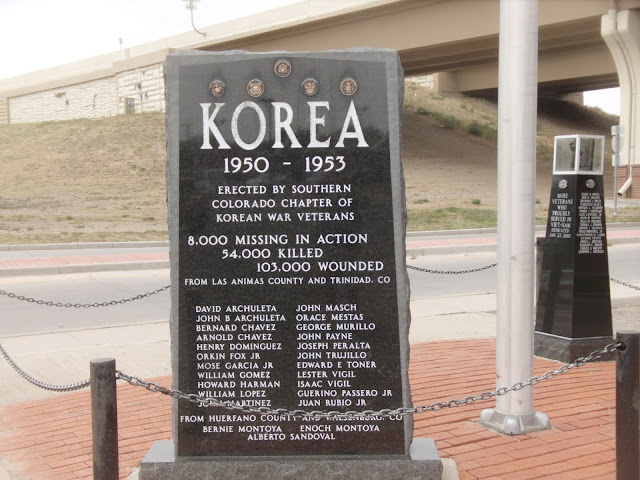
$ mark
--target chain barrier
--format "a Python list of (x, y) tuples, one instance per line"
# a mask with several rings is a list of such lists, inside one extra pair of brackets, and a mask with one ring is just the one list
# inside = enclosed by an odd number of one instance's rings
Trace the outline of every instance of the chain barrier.
[(91, 384), (89, 379), (66, 385), (55, 385), (46, 383), (34, 378), (17, 365), (17, 364), (8, 354), (0, 343), (0, 352), (5, 359), (16, 372), (30, 383), (40, 388), (51, 391), (60, 392), (68, 392), (82, 389), (87, 387)]
[[(436, 274), (462, 274), (473, 273), (482, 271), (490, 269), (497, 266), (497, 262), (486, 266), (473, 269), (465, 270), (435, 270), (422, 268), (414, 266), (407, 264), (407, 268), (410, 269), (422, 272)], [(618, 284), (640, 291), (640, 286), (633, 285), (633, 284), (621, 281), (614, 278), (610, 277), (611, 282)]]
[[(127, 303), (149, 297), (169, 289), (171, 285), (167, 285), (158, 289), (142, 294), (133, 297), (105, 302), (97, 302), (88, 304), (56, 302), (37, 299), (16, 294), (0, 289), (0, 296), (6, 296), (14, 299), (31, 303), (53, 307), (76, 308), (90, 308), (112, 306)], [(473, 269), (461, 270), (438, 270), (422, 268), (407, 264), (407, 268), (417, 271), (434, 274), (463, 274), (474, 273), (487, 270), (496, 267), (498, 263), (491, 264)], [(611, 277), (610, 280), (615, 283), (640, 291), (640, 287)]]
[(434, 270), (417, 267), (407, 264), (407, 268), (414, 270), (423, 272), (427, 273), (440, 274), (462, 274), (473, 273), (482, 271), (490, 269), (497, 266), (497, 262), (489, 265), (473, 269), (463, 270)]
[(610, 280), (615, 283), (640, 291), (640, 286), (633, 285), (629, 283), (628, 283), (615, 279), (611, 277)]
[(116, 369), (116, 377), (134, 386), (142, 387), (152, 392), (159, 393), (196, 404), (203, 407), (217, 407), (250, 413), (268, 414), (301, 418), (325, 418), (348, 419), (363, 417), (387, 417), (423, 413), (472, 404), (478, 401), (485, 401), (498, 396), (502, 396), (514, 391), (519, 391), (526, 387), (536, 385), (541, 382), (568, 372), (574, 368), (580, 367), (624, 346), (622, 342), (615, 342), (607, 345), (601, 349), (593, 351), (587, 356), (576, 359), (573, 363), (563, 365), (559, 369), (548, 371), (540, 376), (531, 378), (525, 382), (519, 382), (509, 387), (503, 387), (491, 392), (483, 392), (477, 395), (419, 406), (390, 409), (338, 412), (340, 411), (318, 411), (290, 410), (283, 408), (255, 407), (240, 405), (230, 401), (221, 401), (214, 398), (184, 393), (178, 390), (170, 389), (159, 385), (153, 382), (148, 382), (134, 376), (130, 376)]
[(126, 303), (142, 299), (162, 292), (170, 288), (170, 284), (158, 289), (139, 295), (133, 297), (105, 302), (97, 302), (89, 304), (55, 302), (51, 301), (46, 301), (14, 294), (1, 289), (0, 290), (0, 295), (31, 303), (53, 307), (76, 308), (88, 308), (112, 306)]

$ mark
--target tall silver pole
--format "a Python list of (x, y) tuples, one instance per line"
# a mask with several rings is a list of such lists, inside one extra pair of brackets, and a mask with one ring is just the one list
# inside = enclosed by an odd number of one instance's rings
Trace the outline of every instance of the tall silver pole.
[(615, 216), (617, 216), (617, 208), (618, 186), (618, 182), (617, 178), (618, 174), (618, 167), (620, 155), (619, 154), (622, 148), (623, 136), (622, 138), (623, 131), (623, 127), (619, 125), (615, 125), (611, 127), (612, 138), (611, 142), (613, 153), (614, 177), (613, 200), (614, 207), (613, 214)]
[[(500, 0), (500, 9), (498, 132), (498, 268), (497, 313), (497, 388), (508, 387), (533, 376), (535, 253), (534, 247), (535, 227), (536, 127), (537, 122), (538, 0)], [(488, 427), (506, 434), (521, 434), (550, 427), (548, 417), (533, 410), (533, 389), (528, 387), (498, 398), (496, 408), (482, 411), (480, 422)]]

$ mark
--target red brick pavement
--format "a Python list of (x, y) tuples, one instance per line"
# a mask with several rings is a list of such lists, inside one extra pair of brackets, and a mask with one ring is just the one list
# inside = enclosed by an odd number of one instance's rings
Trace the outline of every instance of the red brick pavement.
[[(615, 479), (615, 364), (608, 362), (587, 365), (536, 386), (535, 407), (550, 416), (553, 429), (514, 437), (500, 435), (477, 424), (481, 409), (494, 407), (495, 402), (491, 401), (416, 416), (415, 436), (434, 438), (441, 457), (455, 459), (461, 480), (542, 480)], [(17, 478), (39, 480), (92, 478), (90, 396), (87, 390), (53, 398), (0, 408), (0, 458)], [(467, 396), (495, 388), (495, 340), (483, 340), (434, 342), (413, 345), (410, 377), (415, 405), (420, 405)], [(118, 386), (120, 478), (126, 478), (139, 463), (154, 441), (171, 438), (171, 399), (163, 395), (151, 393), (139, 387), (123, 384)], [(535, 375), (559, 368), (558, 362), (535, 358)], [(170, 376), (154, 379), (162, 385), (170, 386)]]

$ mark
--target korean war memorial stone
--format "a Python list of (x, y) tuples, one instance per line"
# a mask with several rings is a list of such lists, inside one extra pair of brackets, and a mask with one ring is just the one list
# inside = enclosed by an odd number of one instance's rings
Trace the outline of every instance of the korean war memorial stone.
[(541, 356), (565, 362), (570, 362), (610, 343), (613, 335), (604, 206), (603, 165), (604, 137), (598, 136), (573, 135), (555, 137), (554, 167), (549, 212), (539, 285), (536, 317), (535, 354)]
[(399, 135), (403, 77), (397, 53), (389, 50), (360, 49), (317, 53), (175, 52), (165, 63), (167, 90), (167, 171), (172, 291), (171, 324), (174, 389), (199, 396), (197, 401), (174, 400), (172, 442), (157, 442), (141, 465), (141, 478), (345, 478), (440, 478), (442, 467), (432, 440), (414, 439), (412, 415), (302, 416), (302, 412), (363, 412), (412, 406), (408, 375), (409, 288), (405, 262), (405, 211)]

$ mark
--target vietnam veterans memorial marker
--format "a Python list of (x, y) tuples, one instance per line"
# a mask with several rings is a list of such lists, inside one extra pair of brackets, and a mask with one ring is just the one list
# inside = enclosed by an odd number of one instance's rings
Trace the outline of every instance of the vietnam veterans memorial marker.
[[(405, 263), (405, 209), (399, 138), (402, 73), (396, 52), (385, 50), (355, 50), (318, 53), (176, 52), (166, 61), (168, 150), (167, 175), (171, 253), (173, 388), (244, 408), (239, 410), (203, 406), (182, 400), (174, 402), (174, 461), (145, 459), (144, 467), (196, 457), (236, 457), (236, 462), (216, 462), (216, 468), (234, 469), (249, 456), (265, 456), (254, 468), (265, 469), (269, 458), (293, 462), (296, 478), (340, 478), (347, 470), (358, 478), (396, 478), (440, 478), (441, 464), (431, 441), (413, 441), (412, 417), (302, 418), (292, 415), (267, 413), (258, 409), (321, 411), (375, 411), (411, 406), (408, 372), (409, 289)], [(291, 478), (271, 471), (268, 478)], [(227, 471), (228, 478), (245, 478)]]
[[(536, 315), (535, 355), (570, 363), (613, 341), (613, 335), (605, 215), (603, 174), (604, 136), (564, 135), (555, 138), (554, 165), (549, 211), (540, 278)], [(608, 360), (611, 356), (601, 358)]]

